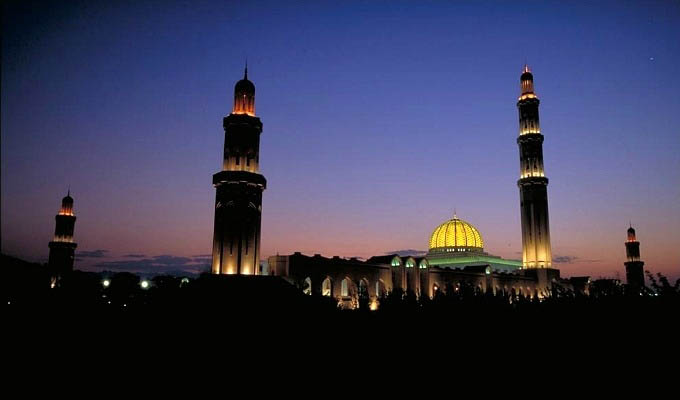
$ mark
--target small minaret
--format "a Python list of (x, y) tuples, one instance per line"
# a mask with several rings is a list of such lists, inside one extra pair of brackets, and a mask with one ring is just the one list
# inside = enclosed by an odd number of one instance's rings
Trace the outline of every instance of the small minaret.
[(548, 180), (544, 171), (542, 145), (544, 137), (541, 133), (539, 119), (539, 100), (534, 91), (533, 76), (528, 66), (525, 65), (520, 81), (521, 87), (521, 93), (517, 105), (519, 112), (519, 135), (517, 139), (520, 155), (520, 178), (518, 182), (520, 192), (523, 268), (551, 268), (551, 245), (550, 238), (547, 190)]
[(48, 266), (51, 276), (51, 286), (54, 287), (59, 285), (62, 278), (73, 270), (74, 260), (74, 255), (77, 244), (73, 241), (74, 229), (76, 218), (73, 211), (73, 199), (70, 195), (69, 189), (67, 196), (62, 199), (62, 204), (59, 213), (55, 216), (56, 224), (54, 238), (49, 244), (50, 251), (49, 255)]
[(632, 290), (638, 291), (645, 286), (643, 270), (644, 262), (640, 260), (640, 244), (636, 239), (636, 234), (630, 223), (627, 233), (627, 240), (625, 243), (627, 260), (624, 264), (626, 269), (626, 275), (627, 283)]
[(261, 228), (262, 194), (266, 187), (266, 179), (259, 172), (259, 147), (262, 124), (259, 118), (255, 116), (255, 86), (248, 78), (246, 65), (244, 78), (236, 83), (234, 91), (234, 105), (231, 113), (222, 120), (225, 133), (223, 166), (221, 171), (213, 175), (213, 184), (217, 190), (216, 197), (212, 259), (212, 274), (232, 274), (251, 275), (260, 274), (259, 265)]

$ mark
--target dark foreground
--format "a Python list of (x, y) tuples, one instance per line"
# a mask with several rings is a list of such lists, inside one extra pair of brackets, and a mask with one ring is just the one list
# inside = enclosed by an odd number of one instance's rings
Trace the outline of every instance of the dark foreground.
[(431, 351), (453, 346), (460, 348), (498, 348), (500, 352), (516, 351), (518, 346), (532, 346), (539, 342), (555, 347), (577, 343), (618, 343), (623, 346), (646, 339), (658, 342), (677, 340), (680, 309), (680, 290), (666, 282), (643, 295), (626, 294), (621, 286), (593, 287), (589, 296), (558, 292), (551, 298), (541, 300), (480, 293), (468, 288), (439, 295), (433, 299), (417, 299), (412, 294), (395, 292), (380, 300), (380, 308), (372, 311), (369, 303), (361, 300), (357, 310), (340, 310), (332, 298), (304, 295), (300, 289), (277, 277), (202, 276), (192, 279), (158, 276), (148, 281), (148, 287), (142, 288), (139, 276), (125, 273), (106, 275), (76, 271), (62, 281), (60, 287), (50, 288), (49, 277), (41, 266), (16, 265), (3, 267), (7, 272), (3, 281), (5, 321), (15, 341), (42, 341), (109, 344), (135, 343), (139, 346), (158, 346), (160, 342), (173, 347), (204, 345), (231, 346), (235, 350), (252, 346), (276, 346), (353, 343), (367, 348), (393, 346)]

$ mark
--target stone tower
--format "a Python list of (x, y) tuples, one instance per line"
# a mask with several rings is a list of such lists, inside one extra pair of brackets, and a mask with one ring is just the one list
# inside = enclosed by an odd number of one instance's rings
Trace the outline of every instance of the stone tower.
[(62, 199), (62, 204), (60, 210), (55, 218), (56, 222), (55, 232), (53, 241), (49, 242), (50, 253), (49, 251), (48, 267), (51, 275), (51, 287), (60, 285), (61, 279), (66, 275), (73, 270), (74, 260), (74, 255), (77, 244), (73, 241), (74, 229), (76, 218), (73, 211), (73, 199), (70, 195), (70, 189), (67, 196)]
[(221, 171), (213, 175), (213, 184), (217, 190), (216, 197), (212, 262), (212, 274), (232, 274), (255, 275), (260, 273), (259, 266), (261, 227), (262, 194), (266, 186), (266, 179), (259, 172), (259, 144), (262, 124), (259, 118), (255, 116), (255, 85), (247, 78), (247, 65), (244, 78), (236, 83), (234, 93), (234, 103), (232, 112), (222, 120), (225, 133), (223, 165)]
[(627, 240), (625, 244), (627, 260), (624, 264), (626, 269), (626, 275), (627, 283), (632, 290), (639, 290), (645, 286), (643, 270), (644, 262), (640, 260), (640, 244), (636, 239), (636, 234), (631, 224), (627, 232)]
[(519, 135), (517, 140), (520, 154), (520, 177), (518, 183), (520, 194), (522, 238), (523, 269), (537, 268), (551, 268), (551, 250), (547, 192), (548, 178), (545, 177), (542, 148), (544, 138), (540, 131), (539, 114), (539, 100), (534, 91), (533, 76), (529, 68), (525, 65), (521, 78), (521, 93), (517, 104), (519, 111)]

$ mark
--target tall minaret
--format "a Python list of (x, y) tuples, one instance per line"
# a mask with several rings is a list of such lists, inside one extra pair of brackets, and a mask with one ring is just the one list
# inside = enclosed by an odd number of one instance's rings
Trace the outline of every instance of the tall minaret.
[(260, 273), (259, 269), (262, 191), (266, 188), (266, 179), (259, 172), (259, 144), (262, 124), (259, 118), (255, 116), (255, 85), (247, 78), (247, 64), (244, 78), (236, 83), (234, 93), (234, 103), (232, 112), (222, 120), (225, 133), (223, 170), (213, 175), (213, 184), (217, 190), (216, 198), (212, 260), (212, 274), (231, 274), (254, 275)]
[(644, 262), (640, 260), (640, 244), (636, 239), (636, 234), (631, 224), (627, 232), (627, 240), (625, 244), (627, 260), (624, 264), (626, 268), (626, 272), (627, 284), (632, 288), (638, 290), (645, 286), (644, 283), (644, 277), (643, 270)]
[(526, 64), (521, 77), (521, 93), (517, 104), (519, 111), (519, 136), (517, 140), (520, 153), (520, 177), (518, 184), (520, 192), (521, 210), (523, 268), (551, 268), (551, 247), (550, 240), (547, 190), (548, 180), (545, 176), (543, 162), (542, 145), (544, 138), (540, 130), (538, 107), (540, 102), (534, 91), (533, 76)]
[(53, 241), (49, 242), (49, 246), (50, 250), (49, 255), (48, 266), (51, 276), (51, 287), (58, 286), (62, 278), (67, 274), (73, 270), (74, 259), (74, 255), (77, 244), (73, 241), (74, 227), (76, 219), (73, 210), (73, 199), (70, 195), (69, 189), (67, 196), (62, 199), (62, 204), (59, 213), (55, 216), (56, 222), (55, 233)]

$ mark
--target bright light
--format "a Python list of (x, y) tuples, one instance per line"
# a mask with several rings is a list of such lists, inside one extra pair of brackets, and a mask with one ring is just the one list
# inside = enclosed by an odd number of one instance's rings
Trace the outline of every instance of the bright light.
[(106, 279), (102, 281), (102, 284), (105, 288), (110, 286), (110, 280)]
[(147, 289), (149, 286), (149, 282), (146, 280), (142, 280), (144, 281), (141, 281), (140, 285), (142, 289)]

